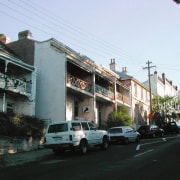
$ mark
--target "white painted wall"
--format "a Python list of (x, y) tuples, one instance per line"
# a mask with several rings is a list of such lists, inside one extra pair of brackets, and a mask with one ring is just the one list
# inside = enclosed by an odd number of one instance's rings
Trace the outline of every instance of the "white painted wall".
[[(135, 82), (137, 81), (132, 81), (131, 89), (132, 95), (131, 113), (131, 115), (132, 119), (133, 117), (134, 123), (133, 121), (134, 128), (138, 129), (137, 128), (139, 127), (140, 119), (138, 118), (143, 118), (146, 122), (145, 115), (148, 114), (149, 114), (149, 109), (150, 111), (149, 107), (150, 103), (149, 102), (150, 98), (149, 97), (149, 91), (145, 88), (137, 83)], [(137, 112), (136, 105), (141, 106), (142, 108), (141, 110)], [(135, 89), (136, 87), (136, 91)], [(142, 117), (139, 117), (140, 116)]]
[(42, 119), (49, 119), (52, 121), (65, 120), (66, 104), (65, 105), (66, 91), (65, 85), (66, 81), (66, 59), (65, 54), (60, 53), (56, 51), (50, 47), (50, 40), (42, 42), (36, 42), (35, 45), (35, 67), (37, 67), (37, 72), (36, 101), (36, 116)]
[[(161, 96), (161, 97), (168, 96), (172, 96), (170, 97), (177, 96), (178, 96), (178, 92), (173, 86), (175, 85), (169, 84), (171, 83), (166, 80), (165, 79), (165, 84), (157, 78), (159, 77), (157, 73), (156, 73), (152, 75), (151, 76), (151, 88), (152, 92), (157, 94)], [(144, 84), (148, 87), (148, 82), (147, 80)]]

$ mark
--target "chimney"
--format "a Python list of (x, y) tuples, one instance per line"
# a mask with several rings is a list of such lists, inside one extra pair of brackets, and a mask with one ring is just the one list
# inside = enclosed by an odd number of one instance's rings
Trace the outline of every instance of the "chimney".
[(111, 59), (111, 61), (109, 65), (110, 65), (110, 70), (114, 71), (115, 73), (116, 69), (116, 66), (115, 59)]
[(8, 37), (4, 34), (0, 34), (0, 41), (5, 44), (9, 43), (10, 41), (9, 37)]
[(18, 35), (19, 40), (24, 39), (31, 39), (32, 37), (32, 33), (28, 30), (24, 30), (26, 31), (19, 32)]
[(123, 67), (122, 70), (123, 73), (127, 74), (127, 67)]

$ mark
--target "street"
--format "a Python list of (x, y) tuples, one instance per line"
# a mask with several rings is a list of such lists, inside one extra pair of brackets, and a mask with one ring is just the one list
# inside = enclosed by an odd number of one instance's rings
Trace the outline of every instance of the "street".
[(131, 179), (135, 180), (138, 179), (145, 180), (152, 179), (157, 180), (161, 179), (168, 180), (172, 179), (174, 180), (179, 179), (180, 160), (179, 156), (180, 142), (180, 135), (173, 135), (173, 136), (161, 138), (149, 139), (143, 139), (139, 144), (133, 143), (126, 145), (111, 145), (107, 151), (103, 151), (99, 149), (90, 150), (87, 155), (83, 156), (71, 152), (67, 152), (62, 155), (56, 156), (52, 153), (44, 156), (43, 160), (40, 160), (22, 165), (14, 166), (0, 169), (0, 179), (10, 180), (13, 179), (25, 179), (34, 180), (45, 179), (53, 180), (57, 179), (64, 180), (75, 180), (94, 179), (92, 180), (109, 179), (117, 180), (122, 179)]

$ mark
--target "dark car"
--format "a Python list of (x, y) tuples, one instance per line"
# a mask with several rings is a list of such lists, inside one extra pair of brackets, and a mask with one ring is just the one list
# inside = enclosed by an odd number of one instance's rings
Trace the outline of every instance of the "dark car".
[(163, 137), (164, 135), (164, 130), (159, 127), (160, 126), (154, 125), (142, 125), (144, 126), (140, 126), (137, 131), (140, 133), (142, 139), (143, 138), (150, 137), (155, 138), (157, 136)]
[(180, 123), (175, 121), (171, 121), (170, 123), (169, 121), (165, 127), (165, 133), (170, 134), (176, 134), (180, 133)]

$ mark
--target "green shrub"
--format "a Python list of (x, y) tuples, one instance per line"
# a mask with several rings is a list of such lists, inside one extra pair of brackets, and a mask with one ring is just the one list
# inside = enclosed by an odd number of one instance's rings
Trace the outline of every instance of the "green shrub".
[(35, 117), (19, 114), (8, 114), (1, 112), (0, 113), (0, 135), (2, 135), (14, 137), (27, 137), (32, 136), (33, 138), (37, 138), (43, 136), (44, 122), (41, 120)]
[(129, 117), (128, 108), (126, 106), (122, 106), (117, 110), (115, 110), (108, 115), (107, 126), (109, 128), (115, 126), (126, 126), (124, 125), (131, 126), (132, 124), (132, 120), (130, 116)]

